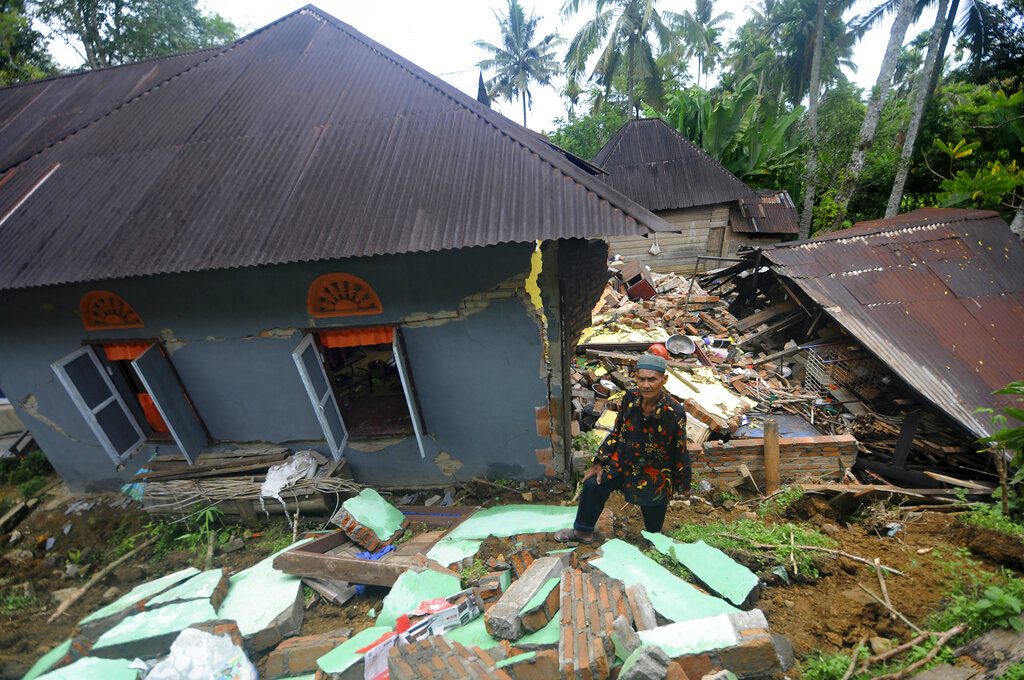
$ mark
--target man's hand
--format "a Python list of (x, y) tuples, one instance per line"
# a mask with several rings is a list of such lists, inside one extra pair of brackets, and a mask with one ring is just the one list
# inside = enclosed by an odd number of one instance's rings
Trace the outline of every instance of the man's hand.
[(595, 462), (591, 466), (586, 472), (583, 478), (584, 483), (591, 477), (597, 476), (596, 484), (600, 484), (603, 476), (603, 467), (601, 463)]

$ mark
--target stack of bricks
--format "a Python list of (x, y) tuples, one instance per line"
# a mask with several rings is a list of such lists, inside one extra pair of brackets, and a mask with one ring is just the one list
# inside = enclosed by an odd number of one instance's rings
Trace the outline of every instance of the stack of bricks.
[(608, 678), (614, 655), (614, 647), (611, 637), (616, 617), (623, 616), (633, 626), (633, 616), (622, 582), (594, 573), (586, 573), (568, 568), (562, 574), (560, 586), (561, 610), (561, 630), (558, 650), (560, 674), (566, 678), (579, 678), (585, 680), (603, 680)]
[(342, 508), (333, 520), (345, 533), (351, 539), (370, 552), (375, 552), (389, 545), (402, 536), (409, 523), (408, 517), (404, 519), (399, 530), (382, 541), (373, 530), (357, 522), (351, 514)]
[[(851, 435), (828, 435), (811, 437), (788, 437), (779, 439), (780, 475), (782, 482), (790, 482), (805, 478), (841, 478), (843, 471), (852, 467), (858, 448), (858, 441)], [(740, 476), (740, 466), (745, 464), (758, 484), (764, 484), (764, 464), (763, 439), (752, 438), (748, 439), (735, 439), (729, 442), (714, 441), (700, 445), (688, 444), (694, 473), (710, 480), (720, 479), (729, 480)]]
[(302, 674), (313, 673), (318, 669), (317, 660), (349, 639), (351, 631), (346, 629), (321, 634), (287, 639), (275, 648), (268, 657), (264, 673), (267, 678), (284, 678)]
[(456, 642), (451, 642), (440, 636), (432, 636), (408, 645), (392, 648), (388, 654), (388, 668), (390, 680), (512, 680), (511, 676), (494, 666), (502, 659), (500, 646), (486, 651), (475, 647), (467, 648)]

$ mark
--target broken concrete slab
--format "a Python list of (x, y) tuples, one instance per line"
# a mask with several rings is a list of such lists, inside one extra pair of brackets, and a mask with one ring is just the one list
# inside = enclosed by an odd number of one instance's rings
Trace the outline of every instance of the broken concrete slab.
[(200, 573), (198, 569), (189, 567), (139, 585), (113, 602), (95, 611), (79, 621), (81, 633), (90, 639), (95, 640), (131, 613), (142, 610), (147, 600), (184, 581)]
[(219, 608), (227, 594), (229, 587), (229, 576), (225, 568), (209, 570), (198, 574), (184, 582), (148, 600), (144, 606), (148, 609), (189, 600), (208, 599), (215, 611)]
[(766, 619), (760, 610), (756, 610), (685, 621), (638, 633), (644, 644), (658, 646), (674, 660), (679, 662), (689, 675), (695, 667), (707, 672), (713, 669), (729, 669), (741, 678), (763, 677), (784, 670), (791, 664), (791, 650), (787, 640), (769, 633)]
[(559, 595), (557, 588), (560, 582), (560, 578), (556, 577), (548, 580), (523, 608), (520, 614), (524, 630), (528, 632), (536, 632), (549, 623), (559, 609)]
[(409, 524), (408, 518), (399, 510), (373, 489), (365, 488), (357, 495), (345, 501), (339, 512), (330, 520), (337, 525), (354, 541), (370, 551), (376, 551), (398, 539)]
[(132, 660), (124, 659), (107, 659), (91, 657), (85, 657), (69, 665), (38, 677), (41, 680), (138, 680), (141, 672), (131, 667)]
[(296, 634), (301, 626), (304, 611), (301, 579), (273, 568), (273, 560), (280, 553), (307, 542), (303, 540), (296, 543), (231, 577), (228, 594), (221, 605), (218, 618), (236, 620), (249, 652), (259, 651), (275, 645), (286, 637)]
[(620, 616), (615, 619), (611, 636), (615, 651), (617, 657), (624, 660), (643, 645), (640, 638), (629, 621), (625, 616)]
[(218, 618), (209, 600), (192, 600), (168, 605), (128, 616), (102, 635), (96, 642), (91, 651), (93, 656), (111, 659), (126, 657), (152, 658), (167, 653), (180, 632), (189, 626)]
[(313, 635), (289, 638), (278, 645), (267, 658), (264, 672), (269, 679), (280, 678), (303, 673), (315, 673), (318, 659), (340, 646), (352, 636), (349, 628)]
[(638, 548), (618, 539), (614, 539), (602, 545), (602, 557), (590, 560), (590, 564), (612, 578), (621, 580), (628, 586), (643, 584), (656, 611), (668, 620), (676, 622), (722, 614), (735, 613), (741, 611), (724, 600), (705, 594), (690, 584), (676, 576), (652, 559), (644, 555)]
[(401, 574), (383, 601), (381, 612), (376, 621), (376, 625), (394, 627), (399, 617), (412, 611), (423, 601), (436, 598), (446, 598), (461, 591), (461, 580), (457, 574), (434, 562), (427, 562), (423, 567), (411, 568)]
[(331, 680), (363, 680), (363, 669), (362, 662), (363, 654), (357, 651), (368, 646), (385, 634), (392, 632), (391, 627), (377, 626), (365, 629), (356, 634), (340, 645), (317, 660), (318, 669)]
[(643, 531), (642, 535), (650, 541), (658, 551), (674, 559), (684, 566), (711, 590), (738, 606), (742, 605), (759, 585), (759, 578), (751, 570), (735, 561), (722, 551), (707, 544), (703, 541), (692, 543), (678, 542), (663, 534)]
[[(522, 616), (524, 609), (529, 605), (535, 609), (545, 604), (544, 598), (537, 602), (532, 602), (539, 592), (548, 585), (550, 580), (558, 578), (565, 567), (564, 556), (547, 556), (534, 561), (520, 578), (512, 583), (497, 602), (485, 613), (484, 617), (488, 632), (494, 637), (510, 640), (516, 640), (522, 636), (524, 632)], [(553, 590), (555, 584), (551, 584), (543, 598)], [(539, 630), (542, 625), (530, 631)], [(549, 616), (542, 624), (550, 620)]]
[(519, 534), (550, 533), (572, 526), (575, 518), (575, 508), (543, 505), (520, 505), (494, 506), (478, 511), (460, 524), (430, 549), (426, 556), (444, 565), (450, 565), (477, 554), (483, 541), (490, 536), (505, 537)]
[(34, 680), (48, 671), (67, 665), (67, 662), (62, 663), (71, 651), (73, 640), (69, 638), (37, 660), (21, 680)]
[(628, 603), (633, 616), (635, 629), (639, 631), (652, 629), (658, 626), (655, 610), (648, 596), (646, 589), (642, 583), (637, 583), (626, 587), (626, 594)]
[(618, 676), (619, 680), (663, 680), (667, 673), (671, 660), (667, 654), (658, 647), (649, 645), (636, 648), (624, 662)]

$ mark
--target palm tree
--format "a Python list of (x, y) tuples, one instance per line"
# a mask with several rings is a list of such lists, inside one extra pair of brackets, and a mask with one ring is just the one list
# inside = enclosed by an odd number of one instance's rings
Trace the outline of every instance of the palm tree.
[(718, 40), (723, 31), (722, 24), (732, 18), (732, 12), (724, 12), (713, 17), (714, 0), (696, 0), (695, 12), (686, 11), (677, 17), (677, 28), (681, 34), (681, 41), (687, 45), (689, 55), (697, 57), (697, 85), (699, 86), (700, 76), (711, 72), (722, 50)]
[(570, 42), (565, 59), (569, 80), (579, 81), (587, 69), (587, 63), (592, 55), (600, 49), (600, 55), (589, 77), (604, 87), (607, 98), (617, 77), (624, 78), (627, 109), (638, 112), (641, 100), (660, 108), (663, 95), (663, 85), (652, 42), (652, 35), (663, 52), (675, 43), (672, 32), (654, 6), (657, 0), (566, 0), (562, 10), (563, 17), (568, 17), (578, 12), (582, 4), (593, 4), (595, 13)]
[(495, 71), (495, 75), (487, 82), (487, 93), (492, 98), (497, 97), (511, 102), (521, 98), (523, 113), (523, 126), (527, 126), (527, 109), (532, 103), (532, 95), (529, 88), (530, 84), (549, 85), (552, 77), (559, 72), (559, 66), (553, 50), (561, 41), (557, 34), (549, 34), (536, 43), (532, 45), (539, 18), (533, 13), (528, 19), (518, 0), (508, 0), (508, 12), (504, 15), (495, 12), (501, 34), (501, 47), (482, 40), (473, 41), (475, 46), (488, 52), (493, 56), (478, 63), (479, 68), (488, 71)]
[(865, 162), (867, 151), (873, 142), (879, 120), (890, 90), (890, 86), (905, 36), (915, 10), (915, 0), (899, 0), (898, 7), (877, 79), (869, 98), (867, 111), (857, 141), (843, 177), (833, 199), (837, 208), (831, 229), (836, 229), (845, 218), (849, 201), (857, 187)]

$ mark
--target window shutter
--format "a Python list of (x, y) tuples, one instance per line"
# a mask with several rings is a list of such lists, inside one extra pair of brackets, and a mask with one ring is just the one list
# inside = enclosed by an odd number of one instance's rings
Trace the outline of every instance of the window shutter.
[(292, 353), (293, 358), (314, 408), (315, 413), (325, 435), (328, 445), (335, 460), (340, 460), (348, 438), (348, 433), (340, 413), (336, 399), (323, 366), (323, 362), (317, 349), (313, 335), (307, 335)]
[(132, 364), (173, 437), (181, 452), (191, 465), (197, 459), (208, 440), (206, 432), (193, 407), (186, 395), (166, 356), (159, 345), (153, 344), (133, 361)]
[(138, 450), (145, 440), (145, 435), (114, 386), (104, 367), (90, 347), (83, 347), (52, 364), (52, 368), (63, 386), (107, 453), (116, 465)]
[(421, 458), (425, 458), (425, 450), (423, 436), (423, 426), (421, 422), (416, 400), (414, 387), (406, 360), (401, 334), (397, 328), (393, 340), (393, 350), (399, 375), (408, 406), (410, 417), (421, 455)]

